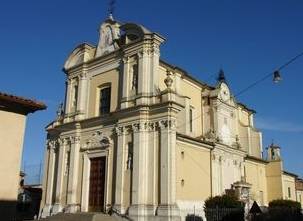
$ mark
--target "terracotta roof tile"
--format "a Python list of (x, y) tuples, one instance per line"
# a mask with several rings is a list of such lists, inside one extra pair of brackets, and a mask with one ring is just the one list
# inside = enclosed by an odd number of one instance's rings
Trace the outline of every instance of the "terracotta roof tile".
[(4, 109), (9, 111), (21, 113), (25, 114), (32, 113), (38, 110), (43, 110), (47, 108), (47, 107), (44, 103), (30, 99), (2, 92), (0, 92), (0, 109)]

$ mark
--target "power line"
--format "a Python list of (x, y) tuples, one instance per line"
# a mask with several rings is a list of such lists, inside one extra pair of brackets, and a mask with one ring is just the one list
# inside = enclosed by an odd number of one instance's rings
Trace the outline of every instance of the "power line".
[[(236, 97), (244, 93), (255, 86), (262, 82), (273, 75), (273, 72), (271, 72), (267, 74), (263, 77), (249, 85), (245, 88), (240, 91), (236, 94), (235, 93), (235, 97)], [(303, 52), (300, 53), (283, 64), (274, 71), (280, 71), (288, 66), (292, 63), (294, 62), (302, 56), (303, 56)]]

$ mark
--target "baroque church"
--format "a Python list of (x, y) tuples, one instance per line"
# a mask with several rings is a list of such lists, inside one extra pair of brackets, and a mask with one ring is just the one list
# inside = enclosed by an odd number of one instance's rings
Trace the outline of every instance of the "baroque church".
[(268, 150), (268, 160), (263, 160), (262, 135), (254, 126), (254, 117), (255, 111), (240, 103), (234, 98), (225, 79), (224, 72), (220, 70), (217, 85), (211, 86), (194, 78), (184, 70), (160, 59), (160, 47), (165, 38), (141, 25), (130, 23), (120, 23), (111, 16), (101, 24), (98, 46), (85, 43), (77, 46), (68, 57), (64, 65), (64, 71), (66, 75), (66, 89), (64, 106), (59, 110), (57, 119), (47, 126), (47, 145), (46, 149), (41, 217), (51, 216), (59, 213), (94, 212), (107, 213), (112, 210), (118, 216), (128, 217), (134, 220), (184, 220), (187, 215), (194, 213), (204, 217), (203, 206), (207, 198), (223, 194), (229, 190), (234, 189), (242, 200), (257, 201), (259, 205), (267, 205), (270, 200), (284, 197), (285, 187), (295, 191), (290, 180), (292, 176), (284, 173), (279, 147), (272, 145)]

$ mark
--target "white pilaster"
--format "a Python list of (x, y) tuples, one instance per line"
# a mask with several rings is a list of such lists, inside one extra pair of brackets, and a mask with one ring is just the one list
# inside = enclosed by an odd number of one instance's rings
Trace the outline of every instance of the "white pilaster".
[(150, 62), (151, 60), (150, 67), (150, 73), (152, 76), (150, 82), (150, 93), (151, 91), (154, 95), (157, 94), (157, 89), (159, 86), (159, 73), (158, 75), (159, 69), (159, 62), (160, 54), (159, 45), (155, 44), (153, 46), (153, 50), (151, 51), (151, 55)]
[(117, 149), (116, 170), (116, 177), (115, 198), (115, 209), (119, 211), (121, 214), (125, 214), (126, 210), (126, 209), (123, 204), (124, 200), (124, 176), (124, 172), (126, 165), (126, 160), (125, 162), (126, 156), (125, 149), (126, 145), (125, 138), (125, 134), (124, 127), (118, 127), (116, 128), (117, 140)]
[(137, 101), (137, 105), (148, 104), (148, 97), (145, 97), (150, 95), (150, 84), (152, 77), (151, 75), (154, 73), (150, 73), (151, 69), (150, 68), (150, 57), (147, 50), (145, 49), (144, 49), (138, 53), (138, 74), (139, 72), (138, 79), (138, 93), (140, 96), (139, 100), (138, 98)]
[(79, 94), (77, 104), (78, 104), (77, 111), (79, 112), (79, 116), (78, 114), (77, 119), (81, 120), (82, 119), (85, 117), (85, 111), (87, 100), (87, 93), (88, 95), (87, 88), (88, 82), (87, 78), (87, 74), (88, 73), (84, 72), (80, 74), (79, 81)]
[(50, 216), (51, 215), (52, 207), (53, 190), (54, 186), (54, 179), (55, 155), (56, 141), (52, 140), (53, 141), (48, 141), (48, 145), (47, 149), (48, 153), (48, 160), (46, 180), (46, 192), (45, 205), (42, 212), (41, 216), (44, 217)]
[(70, 164), (69, 169), (70, 169), (69, 173), (68, 182), (67, 205), (68, 203), (68, 212), (72, 212), (70, 213), (76, 212), (79, 210), (79, 206), (77, 202), (77, 193), (78, 177), (79, 163), (80, 143), (80, 137), (78, 136), (74, 136), (76, 137), (72, 137), (71, 142)]
[(175, 163), (176, 155), (176, 119), (170, 119), (166, 120), (159, 121), (160, 131), (160, 141), (161, 145), (160, 149), (161, 153), (160, 152), (161, 157), (160, 162), (160, 204), (157, 210), (158, 216), (163, 216), (167, 217), (167, 220), (178, 220), (180, 217), (180, 212), (178, 207), (176, 203), (176, 161)]
[[(129, 95), (130, 83), (129, 85), (130, 78), (129, 69), (130, 71), (129, 58), (130, 57), (126, 57), (124, 58), (123, 59), (123, 80), (122, 84), (123, 88), (122, 93), (122, 99), (124, 99), (128, 100)], [(121, 104), (121, 109), (129, 107), (128, 106), (128, 102), (127, 101), (123, 101)]]
[(66, 84), (67, 89), (66, 90), (66, 98), (65, 109), (65, 113), (68, 114), (70, 113), (70, 108), (71, 96), (72, 86), (71, 79), (67, 79)]
[(63, 185), (64, 173), (65, 163), (64, 165), (65, 159), (65, 151), (67, 143), (68, 142), (64, 139), (61, 139), (59, 142), (59, 155), (58, 162), (57, 179), (56, 190), (55, 205), (54, 205), (52, 213), (55, 214), (56, 214), (62, 211), (63, 207), (62, 202), (62, 193)]
[(147, 188), (148, 178), (147, 174), (148, 168), (148, 150), (147, 152), (148, 146), (148, 141), (147, 122), (139, 122), (132, 125), (133, 129), (133, 169), (132, 192), (132, 204), (129, 210), (129, 215), (141, 218), (148, 215), (154, 215), (153, 207), (150, 207), (147, 202)]

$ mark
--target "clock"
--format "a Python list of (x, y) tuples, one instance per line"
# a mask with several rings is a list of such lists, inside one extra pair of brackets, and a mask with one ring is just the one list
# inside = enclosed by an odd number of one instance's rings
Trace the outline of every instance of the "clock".
[(228, 86), (226, 84), (222, 83), (221, 85), (220, 96), (223, 101), (228, 101), (230, 98), (230, 92)]

